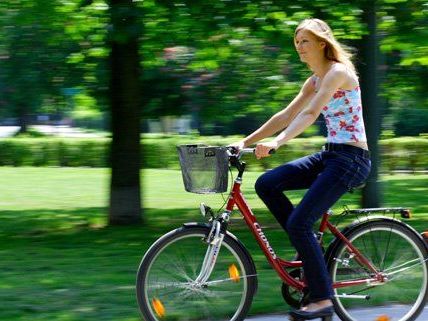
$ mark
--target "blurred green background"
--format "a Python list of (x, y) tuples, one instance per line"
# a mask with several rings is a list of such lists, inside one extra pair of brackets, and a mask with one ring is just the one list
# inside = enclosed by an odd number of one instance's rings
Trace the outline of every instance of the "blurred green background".
[[(136, 24), (129, 26), (128, 33), (141, 33), (139, 40), (140, 63), (142, 68), (142, 95), (141, 112), (144, 119), (141, 125), (143, 131), (195, 131), (203, 135), (247, 134), (284, 106), (293, 98), (309, 71), (299, 60), (293, 45), (294, 29), (303, 18), (316, 17), (327, 20), (340, 42), (352, 48), (357, 66), (361, 68), (369, 62), (361, 60), (369, 29), (366, 13), (374, 1), (162, 1), (134, 1)], [(11, 0), (0, 3), (0, 117), (3, 123), (64, 123), (86, 128), (109, 130), (109, 112), (107, 90), (110, 73), (108, 69), (110, 14), (107, 2), (99, 0)], [(379, 46), (375, 73), (379, 74), (383, 118), (382, 133), (383, 137), (414, 135), (428, 133), (427, 74), (428, 56), (427, 35), (427, 2), (422, 0), (376, 0), (376, 36)], [(305, 135), (318, 134), (317, 127)]]
[[(349, 47), (361, 76), (365, 117), (379, 168), (370, 184), (376, 183), (376, 202), (384, 206), (410, 207), (415, 215), (407, 222), (419, 231), (427, 230), (428, 210), (428, 101), (427, 97), (428, 57), (428, 2), (423, 0), (333, 1), (252, 1), (74, 0), (10, 0), (0, 2), (0, 251), (0, 320), (140, 320), (134, 292), (135, 274), (143, 254), (157, 237), (187, 221), (203, 220), (197, 209), (202, 200), (217, 210), (224, 203), (221, 195), (200, 196), (184, 192), (175, 145), (198, 142), (216, 145), (228, 145), (248, 134), (291, 101), (310, 72), (299, 60), (293, 45), (294, 29), (303, 18), (316, 17), (328, 21), (340, 42)], [(324, 143), (324, 120), (320, 120), (272, 157), (258, 161), (248, 157), (249, 171), (244, 184), (244, 190), (276, 252), (289, 259), (294, 255), (287, 237), (254, 193), (253, 184), (262, 171), (317, 150)], [(237, 217), (232, 223), (231, 231), (239, 236), (254, 256), (259, 274), (259, 290), (250, 313), (284, 313), (289, 309), (281, 299), (279, 278), (271, 271), (257, 245)], [(138, 180), (132, 179), (142, 199), (135, 199), (139, 219), (117, 226), (107, 216), (114, 216), (112, 190), (119, 185), (112, 177), (117, 168), (118, 158), (122, 159), (123, 177), (133, 177), (126, 170), (130, 163), (137, 167)], [(352, 208), (360, 207), (366, 190), (344, 196), (334, 209), (338, 213), (346, 203)], [(134, 157), (112, 147), (112, 141), (130, 138), (139, 146)], [(136, 53), (137, 65), (129, 65), (135, 78), (116, 70), (117, 61), (131, 63), (127, 51)], [(123, 94), (134, 106), (122, 105), (114, 99), (136, 83), (139, 91)], [(125, 126), (132, 121), (137, 123), (137, 137), (115, 126), (116, 120)], [(118, 115), (116, 106), (123, 110), (134, 107), (138, 116)], [(296, 204), (303, 192), (289, 193)], [(118, 56), (116, 46), (126, 48)]]

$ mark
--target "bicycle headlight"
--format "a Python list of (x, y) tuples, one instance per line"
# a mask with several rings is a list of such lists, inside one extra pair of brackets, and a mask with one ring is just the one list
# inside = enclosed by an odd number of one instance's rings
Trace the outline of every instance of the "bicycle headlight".
[(201, 203), (200, 206), (200, 211), (203, 217), (208, 217), (209, 215), (212, 219), (214, 216), (214, 214), (211, 208), (205, 204), (203, 203)]

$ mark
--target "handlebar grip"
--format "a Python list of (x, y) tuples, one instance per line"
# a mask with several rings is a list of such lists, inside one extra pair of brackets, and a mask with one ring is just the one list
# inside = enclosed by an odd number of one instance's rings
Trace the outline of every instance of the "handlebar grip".
[[(238, 155), (239, 159), (241, 155), (247, 154), (254, 154), (255, 152), (255, 148), (244, 148), (240, 150), (233, 146), (229, 146), (227, 147), (230, 152), (235, 155)], [(271, 149), (269, 152), (270, 155), (277, 153), (275, 149)]]
[[(255, 153), (255, 148), (245, 148), (241, 150), (240, 151), (240, 152), (245, 153)], [(269, 151), (269, 155), (270, 153), (271, 155), (276, 153), (276, 149), (272, 149)]]
[(243, 154), (251, 154), (255, 152), (255, 148), (244, 148), (239, 151)]
[[(255, 152), (255, 148), (245, 148), (238, 151), (242, 154), (256, 153)], [(276, 149), (271, 149), (269, 152), (270, 156), (271, 155), (276, 153)]]

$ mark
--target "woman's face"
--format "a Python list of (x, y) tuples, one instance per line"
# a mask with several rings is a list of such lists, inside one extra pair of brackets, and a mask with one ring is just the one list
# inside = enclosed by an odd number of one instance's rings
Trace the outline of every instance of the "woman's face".
[(298, 53), (302, 62), (309, 63), (315, 59), (319, 59), (320, 55), (323, 55), (323, 51), (325, 46), (325, 42), (321, 41), (310, 32), (302, 28), (297, 34), (295, 38), (295, 42), (296, 50)]

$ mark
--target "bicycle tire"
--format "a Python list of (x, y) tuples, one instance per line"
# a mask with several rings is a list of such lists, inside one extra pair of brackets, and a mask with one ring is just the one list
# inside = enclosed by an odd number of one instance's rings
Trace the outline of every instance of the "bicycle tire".
[[(257, 286), (257, 279), (255, 267), (251, 257), (240, 242), (228, 232), (225, 236), (214, 269), (205, 287), (192, 288), (191, 281), (197, 277), (208, 246), (202, 239), (207, 236), (210, 231), (210, 227), (198, 225), (199, 226), (183, 226), (164, 235), (154, 243), (144, 256), (138, 269), (136, 289), (137, 299), (141, 313), (146, 321), (183, 320), (221, 320), (240, 321), (245, 319), (252, 302)], [(232, 282), (228, 271), (233, 263), (239, 274), (239, 279)], [(221, 282), (209, 283), (217, 280)]]
[[(416, 319), (422, 311), (426, 303), (428, 296), (428, 252), (425, 244), (417, 232), (403, 223), (395, 220), (385, 218), (380, 220), (370, 221), (354, 226), (345, 233), (348, 240), (378, 269), (386, 274), (389, 281), (378, 284), (367, 284), (334, 290), (335, 294), (333, 301), (336, 312), (342, 321), (359, 321), (368, 320), (368, 313), (370, 320), (385, 320), (412, 321)], [(331, 244), (331, 249), (327, 251), (328, 269), (333, 281), (349, 281), (370, 276), (370, 271), (360, 265), (356, 259), (349, 255), (346, 244), (341, 239)], [(359, 298), (350, 298), (349, 295), (368, 295), (366, 300)], [(346, 290), (348, 297), (343, 297)]]

